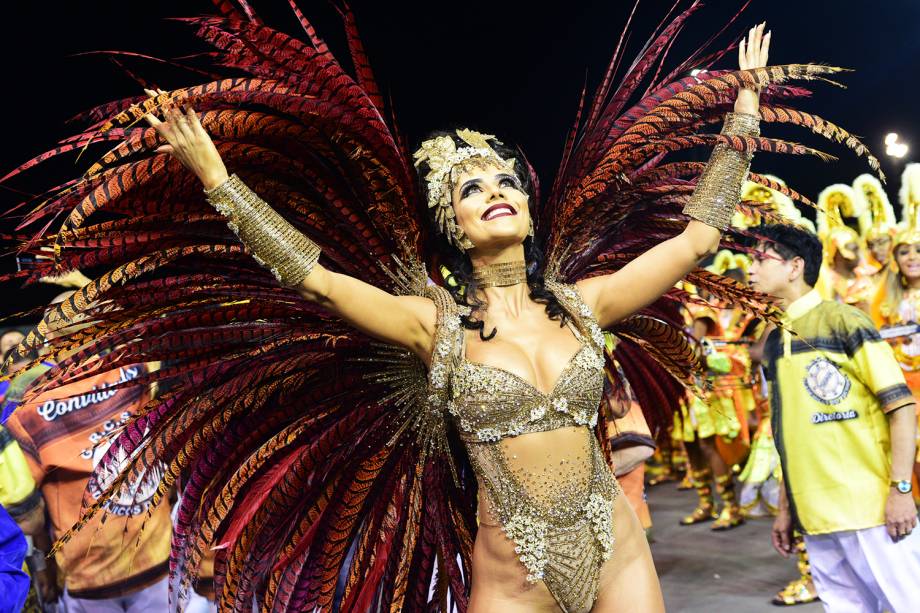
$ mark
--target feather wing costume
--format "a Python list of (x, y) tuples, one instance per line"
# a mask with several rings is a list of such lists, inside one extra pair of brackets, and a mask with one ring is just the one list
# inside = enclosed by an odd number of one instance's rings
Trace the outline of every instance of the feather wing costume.
[[(129, 384), (159, 384), (161, 392), (118, 434), (106, 456), (132, 458), (110, 491), (156, 462), (166, 466), (158, 498), (181, 480), (183, 490), (172, 543), (171, 572), (191, 579), (207, 550), (216, 550), (216, 588), (222, 610), (250, 610), (255, 597), (264, 610), (434, 610), (450, 597), (462, 610), (466, 607), (475, 523), (476, 480), (442, 411), (430, 400), (426, 367), (405, 350), (381, 345), (276, 284), (204, 200), (198, 180), (166, 154), (157, 152), (158, 135), (139, 120), (171, 99), (194, 106), (228, 166), (323, 250), (323, 265), (394, 293), (423, 295), (428, 282), (442, 283), (428, 247), (426, 214), (406, 146), (384, 104), (348, 7), (339, 2), (353, 71), (346, 71), (292, 0), (303, 34), (293, 37), (263, 23), (246, 1), (214, 0), (220, 14), (184, 20), (214, 51), (209, 81), (149, 98), (134, 97), (104, 104), (80, 116), (90, 126), (10, 173), (4, 180), (70, 152), (103, 145), (108, 151), (80, 177), (62, 182), (31, 202), (19, 229), (27, 238), (20, 249), (39, 258), (36, 267), (11, 276), (26, 283), (78, 269), (104, 272), (48, 312), (23, 345), (34, 348), (49, 342), (57, 365), (38, 379), (29, 391), (33, 395), (126, 364), (161, 361), (163, 368)], [(566, 282), (616, 271), (651, 246), (678, 233), (687, 219), (680, 213), (704, 165), (672, 160), (670, 153), (721, 142), (739, 150), (822, 155), (804, 146), (775, 139), (721, 136), (706, 130), (726, 112), (739, 85), (764, 86), (763, 121), (797, 124), (843, 144), (877, 164), (860, 142), (831, 122), (788, 107), (789, 101), (810, 93), (789, 81), (827, 79), (840, 69), (813, 65), (791, 65), (736, 72), (716, 70), (684, 77), (690, 67), (708, 68), (730, 49), (709, 53), (709, 42), (669, 73), (662, 70), (671, 43), (700, 5), (695, 3), (662, 23), (615, 85), (623, 57), (622, 37), (597, 93), (582, 104), (565, 145), (558, 173), (537, 219), (537, 237), (544, 245), (553, 277)], [(676, 306), (688, 296), (677, 289), (610, 330), (620, 339), (608, 358), (614, 377), (626, 377), (653, 424), (667, 419), (699, 366), (699, 355), (683, 330)], [(767, 312), (767, 300), (727, 279), (699, 270), (687, 280), (717, 296)], [(86, 507), (86, 516), (102, 511), (104, 498)]]

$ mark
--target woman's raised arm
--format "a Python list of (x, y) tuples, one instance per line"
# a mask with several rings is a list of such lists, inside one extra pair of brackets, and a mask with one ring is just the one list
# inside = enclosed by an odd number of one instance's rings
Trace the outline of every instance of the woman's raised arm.
[[(728, 226), (749, 168), (751, 156), (720, 144), (715, 149), (684, 212), (692, 218), (683, 232), (644, 253), (615, 273), (586, 279), (578, 283), (580, 291), (593, 310), (601, 327), (608, 327), (654, 301), (697, 266), (700, 260), (718, 249), (721, 233)], [(722, 134), (758, 135), (759, 92), (751, 89), (741, 89), (735, 103), (735, 113), (729, 113)], [(766, 66), (771, 35), (764, 32), (765, 23), (751, 29), (747, 38), (742, 40), (739, 47), (739, 65), (742, 70)]]
[(182, 111), (172, 105), (166, 109), (163, 121), (150, 114), (145, 118), (166, 142), (158, 151), (170, 153), (202, 181), (208, 201), (228, 219), (228, 224), (250, 250), (259, 263), (270, 269), (282, 285), (296, 290), (306, 299), (319, 305), (375, 339), (408, 348), (427, 363), (430, 358), (436, 319), (435, 305), (430, 299), (416, 296), (395, 296), (353, 277), (329, 271), (317, 262), (320, 252), (319, 247), (284, 219), (235, 176), (229, 176), (217, 149), (193, 109)]

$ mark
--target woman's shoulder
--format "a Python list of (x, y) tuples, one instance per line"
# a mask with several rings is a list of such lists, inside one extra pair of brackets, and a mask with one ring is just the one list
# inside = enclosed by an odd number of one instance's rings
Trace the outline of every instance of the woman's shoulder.
[(425, 298), (431, 303), (427, 308), (432, 319), (432, 331), (437, 351), (438, 346), (445, 347), (459, 343), (462, 339), (462, 330), (461, 317), (470, 313), (470, 307), (458, 303), (453, 294), (443, 287), (436, 285), (429, 285), (425, 290)]

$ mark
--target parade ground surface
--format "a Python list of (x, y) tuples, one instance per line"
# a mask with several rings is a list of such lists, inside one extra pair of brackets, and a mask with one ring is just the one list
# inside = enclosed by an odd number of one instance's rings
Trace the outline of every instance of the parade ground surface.
[(722, 611), (736, 613), (778, 613), (786, 609), (798, 613), (819, 613), (824, 610), (819, 603), (789, 607), (777, 607), (770, 603), (773, 595), (789, 581), (798, 576), (794, 559), (783, 560), (770, 545), (771, 518), (754, 519), (733, 530), (722, 532), (711, 532), (709, 523), (681, 527), (678, 520), (694, 508), (696, 497), (694, 491), (677, 491), (675, 483), (666, 483), (648, 489), (654, 525), (652, 551), (669, 613), (710, 613)]

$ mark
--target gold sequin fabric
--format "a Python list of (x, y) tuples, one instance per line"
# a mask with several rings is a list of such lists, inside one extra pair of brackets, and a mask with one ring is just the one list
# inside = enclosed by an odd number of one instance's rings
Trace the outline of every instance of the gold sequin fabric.
[(270, 271), (283, 287), (296, 287), (309, 275), (320, 256), (320, 247), (294, 227), (242, 182), (237, 175), (233, 175), (222, 184), (205, 193), (208, 201), (214, 208), (228, 219), (227, 225), (250, 250), (255, 260)]
[(612, 556), (614, 541), (612, 510), (618, 487), (605, 461), (593, 431), (603, 391), (603, 334), (574, 286), (547, 281), (547, 285), (571, 316), (573, 332), (582, 345), (569, 361), (549, 395), (518, 376), (503, 369), (465, 360), (463, 348), (463, 331), (457, 309), (439, 300), (438, 328), (430, 374), (433, 398), (442, 398), (461, 435), (478, 478), (488, 511), (511, 541), (531, 583), (543, 581), (564, 612), (589, 611), (596, 599), (601, 566)]
[[(683, 210), (685, 214), (706, 224), (724, 231), (729, 228), (737, 205), (740, 200), (742, 186), (748, 174), (753, 154), (735, 150), (723, 143), (719, 143), (714, 148), (708, 164), (703, 171), (699, 179), (695, 190)], [(759, 136), (759, 116), (740, 113), (727, 113), (721, 134), (731, 136)]]

